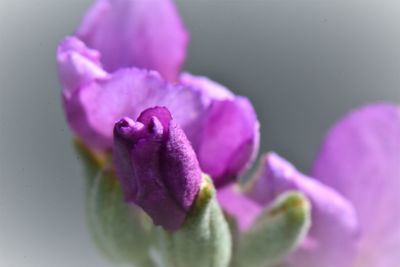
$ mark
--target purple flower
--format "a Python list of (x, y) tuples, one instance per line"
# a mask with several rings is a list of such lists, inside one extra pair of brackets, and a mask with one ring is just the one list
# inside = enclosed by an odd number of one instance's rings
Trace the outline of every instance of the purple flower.
[(270, 202), (271, 196), (288, 189), (297, 189), (306, 194), (312, 202), (313, 225), (309, 235), (303, 246), (292, 255), (293, 266), (316, 267), (379, 267), (396, 266), (400, 260), (398, 249), (400, 245), (400, 216), (397, 211), (400, 198), (400, 109), (394, 105), (382, 103), (364, 107), (354, 111), (341, 120), (329, 131), (314, 165), (311, 178), (302, 175), (291, 165), (274, 154), (267, 155), (261, 165), (258, 179), (250, 195), (260, 203)]
[(99, 61), (97, 52), (88, 48), (80, 41), (73, 37), (69, 37), (59, 46), (58, 56), (60, 79), (63, 86), (63, 100), (68, 122), (76, 134), (88, 145), (93, 149), (103, 151), (112, 148), (112, 130), (115, 121), (122, 117), (137, 117), (142, 110), (156, 105), (168, 107), (177, 122), (184, 130), (196, 150), (203, 171), (210, 174), (218, 186), (223, 185), (233, 180), (246, 169), (258, 151), (259, 133), (259, 124), (254, 110), (250, 102), (246, 98), (233, 95), (229, 90), (220, 85), (205, 78), (192, 76), (188, 74), (182, 75), (182, 84), (173, 85), (165, 81), (155, 72), (148, 71), (132, 68), (120, 70), (111, 74), (103, 70)]
[(75, 35), (80, 39), (89, 47), (96, 50), (101, 54), (103, 66), (107, 72), (114, 72), (121, 68), (132, 67), (138, 67), (157, 71), (166, 79), (173, 81), (177, 79), (180, 71), (181, 66), (185, 60), (188, 41), (188, 34), (184, 26), (172, 0), (97, 0), (88, 12)]
[[(248, 98), (236, 96), (224, 87), (206, 78), (183, 74), (178, 77), (179, 65), (183, 59), (185, 54), (186, 44), (186, 33), (171, 1), (157, 0), (101, 0), (96, 2), (85, 18), (75, 37), (68, 37), (58, 47), (57, 58), (60, 80), (63, 87), (63, 103), (69, 125), (78, 137), (93, 150), (106, 151), (112, 149), (112, 131), (115, 121), (123, 117), (136, 118), (142, 110), (155, 106), (166, 106), (171, 112), (175, 120), (182, 128), (195, 149), (202, 169), (213, 178), (217, 186), (222, 186), (236, 179), (238, 175), (244, 172), (257, 154), (259, 138), (259, 124), (254, 110)], [(141, 70), (132, 66), (151, 68), (156, 71)], [(164, 78), (176, 81), (175, 85), (167, 82)], [(155, 72), (159, 71), (163, 77)]]
[[(75, 38), (71, 37), (64, 40), (58, 51), (59, 71), (63, 87), (62, 95), (67, 118), (70, 126), (79, 137), (90, 147), (98, 151), (103, 151), (112, 148), (112, 132), (115, 121), (125, 116), (136, 118), (143, 109), (158, 105), (168, 107), (182, 128), (187, 129), (188, 136), (190, 131), (196, 132), (196, 128), (200, 123), (196, 121), (200, 119), (199, 115), (204, 108), (199, 92), (188, 90), (179, 85), (174, 86), (164, 81), (158, 73), (134, 68), (123, 69), (110, 74), (101, 69), (96, 61), (91, 61), (85, 55), (93, 51), (88, 49), (82, 42)], [(71, 76), (74, 80), (68, 80)], [(76, 87), (68, 86), (72, 84)]]
[(177, 230), (183, 223), (194, 202), (200, 187), (201, 179), (201, 171), (195, 153), (181, 128), (173, 120), (168, 109), (161, 107), (157, 107), (144, 110), (135, 122), (129, 118), (123, 118), (115, 124), (114, 133), (114, 159), (117, 175), (121, 183), (126, 201), (135, 203), (150, 215), (156, 225), (160, 225), (169, 230)]

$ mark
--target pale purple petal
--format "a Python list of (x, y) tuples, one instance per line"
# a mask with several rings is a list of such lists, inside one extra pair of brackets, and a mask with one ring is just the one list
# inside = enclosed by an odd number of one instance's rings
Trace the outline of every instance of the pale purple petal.
[(237, 176), (244, 172), (254, 159), (258, 151), (259, 145), (259, 124), (256, 114), (252, 105), (248, 99), (240, 96), (236, 96), (223, 86), (204, 77), (197, 77), (186, 73), (181, 76), (181, 81), (184, 85), (201, 92), (203, 104), (208, 110), (204, 117), (203, 126), (198, 138), (199, 142), (194, 145), (196, 151), (203, 171), (209, 174), (213, 179), (216, 186), (219, 187), (235, 180)]
[(248, 195), (260, 204), (265, 205), (270, 203), (280, 194), (289, 190), (298, 190), (305, 194), (312, 204), (312, 226), (306, 241), (300, 249), (294, 253), (290, 260), (293, 262), (293, 266), (300, 267), (324, 267), (351, 266), (352, 259), (355, 250), (358, 233), (358, 224), (355, 212), (351, 204), (344, 198), (332, 189), (316, 180), (306, 176), (297, 171), (295, 167), (285, 160), (274, 153), (270, 153), (262, 157), (259, 168), (253, 179), (251, 189)]
[(241, 97), (237, 97), (233, 100), (217, 100), (212, 102), (207, 118), (207, 122), (202, 133), (202, 139), (198, 154), (203, 171), (209, 174), (213, 177), (216, 186), (222, 186), (236, 179), (238, 175), (244, 171), (253, 160), (255, 155), (258, 150), (259, 130), (258, 122), (254, 111), (251, 104), (246, 98)]
[(239, 190), (235, 185), (231, 185), (226, 187), (218, 189), (217, 195), (218, 201), (224, 211), (234, 218), (240, 231), (245, 231), (249, 229), (258, 216), (262, 211), (262, 206), (258, 204), (249, 198), (241, 192)]
[(103, 65), (107, 71), (112, 72), (124, 67), (136, 67), (149, 69), (158, 71), (165, 79), (172, 80), (176, 80), (179, 74), (181, 66), (186, 56), (186, 50), (188, 42), (188, 34), (183, 24), (175, 6), (172, 0), (98, 0), (88, 12), (82, 23), (77, 31), (77, 36), (85, 42), (89, 47), (97, 50), (101, 53)]
[(233, 100), (235, 96), (231, 91), (222, 85), (203, 76), (195, 76), (191, 74), (186, 72), (181, 74), (180, 78), (180, 82), (185, 85), (190, 86), (200, 91), (201, 89), (205, 103), (205, 105), (209, 105), (212, 100), (226, 100), (228, 99)]
[(196, 125), (202, 125), (196, 121), (202, 119), (198, 114), (202, 112), (203, 107), (198, 92), (186, 89), (180, 86), (173, 86), (167, 83), (155, 72), (150, 72), (143, 70), (133, 68), (118, 71), (106, 79), (94, 81), (87, 86), (76, 91), (69, 97), (64, 96), (64, 100), (68, 122), (77, 135), (81, 137), (86, 144), (95, 149), (99, 150), (103, 150), (111, 148), (112, 142), (112, 131), (114, 124), (119, 118), (126, 117), (137, 117), (141, 111), (147, 108), (155, 106), (165, 106), (169, 108), (174, 117), (177, 122), (183, 129), (190, 128), (187, 132), (188, 137), (191, 138), (190, 133)]
[(361, 226), (361, 239), (355, 267), (381, 267), (398, 266), (400, 259), (399, 249), (400, 245), (400, 214), (399, 210), (400, 196), (400, 111), (399, 107), (388, 103), (381, 103), (363, 107), (352, 112), (339, 121), (329, 132), (323, 143), (313, 169), (313, 175), (324, 183), (334, 188), (351, 201), (355, 207)]
[(59, 44), (57, 51), (57, 62), (59, 78), (63, 89), (63, 93), (69, 95), (79, 88), (91, 83), (94, 79), (105, 78), (109, 75), (103, 69), (100, 62), (100, 54), (95, 50), (90, 49), (85, 46), (85, 44), (75, 37), (67, 37)]

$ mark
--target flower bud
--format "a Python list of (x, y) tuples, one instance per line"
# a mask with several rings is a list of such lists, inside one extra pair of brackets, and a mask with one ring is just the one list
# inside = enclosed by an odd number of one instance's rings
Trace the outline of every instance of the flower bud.
[(156, 107), (147, 109), (141, 113), (136, 122), (128, 118), (123, 118), (114, 125), (114, 160), (117, 174), (121, 183), (126, 201), (135, 203), (143, 209), (153, 220), (154, 224), (163, 226), (167, 230), (173, 231), (179, 229), (191, 208), (199, 191), (201, 180), (201, 171), (195, 153), (192, 148), (182, 129), (174, 122), (168, 109), (163, 107)]

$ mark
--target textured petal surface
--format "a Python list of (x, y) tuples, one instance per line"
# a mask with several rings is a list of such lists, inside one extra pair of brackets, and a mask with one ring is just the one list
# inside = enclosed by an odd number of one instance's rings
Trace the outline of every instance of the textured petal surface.
[(102, 56), (102, 61), (106, 70), (111, 72), (124, 67), (135, 67), (144, 68), (157, 71), (165, 78), (169, 80), (176, 80), (180, 71), (181, 66), (185, 59), (188, 40), (188, 35), (174, 4), (172, 0), (98, 0), (88, 12), (76, 34), (81, 39), (90, 47), (99, 51)]
[(258, 215), (262, 214), (262, 206), (257, 203), (245, 195), (234, 185), (230, 185), (225, 187), (218, 190), (217, 195), (218, 201), (224, 211), (234, 218), (237, 224), (240, 231), (247, 231), (251, 227), (253, 223), (256, 219)]
[(381, 267), (398, 266), (400, 259), (399, 249), (400, 245), (400, 213), (398, 212), (400, 200), (400, 109), (396, 105), (382, 103), (367, 106), (354, 111), (338, 122), (329, 132), (323, 143), (313, 169), (313, 175), (321, 181), (337, 190), (352, 202), (356, 209), (361, 226), (361, 241), (355, 267)]
[(112, 142), (112, 131), (114, 124), (119, 118), (126, 117), (137, 117), (141, 111), (147, 108), (155, 106), (164, 106), (168, 107), (177, 122), (187, 133), (189, 140), (198, 131), (196, 127), (200, 127), (201, 123), (197, 123), (197, 120), (203, 119), (197, 114), (201, 113), (204, 108), (199, 96), (199, 93), (179, 86), (173, 86), (163, 81), (157, 73), (132, 68), (121, 70), (113, 74), (107, 79), (97, 80), (82, 88), (76, 91), (69, 97), (64, 95), (64, 101), (67, 114), (67, 118), (72, 129), (83, 139), (85, 143), (95, 149), (102, 150), (111, 148)]
[(354, 209), (348, 201), (332, 189), (315, 180), (304, 175), (297, 171), (294, 166), (274, 153), (269, 153), (262, 158), (260, 166), (254, 178), (252, 188), (249, 194), (254, 200), (263, 205), (271, 203), (273, 199), (283, 192), (290, 190), (297, 190), (305, 194), (312, 204), (312, 226), (306, 241), (298, 251), (294, 253), (290, 260), (294, 266), (301, 267), (325, 267), (350, 266), (355, 249), (358, 232), (358, 225)]
[(114, 161), (117, 173), (121, 183), (126, 201), (139, 205), (153, 220), (156, 225), (160, 225), (169, 230), (177, 230), (183, 223), (195, 200), (200, 188), (201, 178), (201, 171), (195, 153), (181, 128), (175, 124), (168, 110), (162, 107), (157, 107), (144, 110), (136, 122), (128, 118), (122, 119), (114, 125)]
[(201, 92), (203, 104), (209, 111), (205, 114), (202, 129), (198, 141), (194, 146), (197, 153), (203, 171), (209, 174), (213, 179), (216, 186), (219, 187), (229, 183), (233, 180), (249, 166), (254, 159), (258, 151), (259, 145), (259, 123), (254, 108), (247, 98), (233, 95), (227, 88), (205, 77), (194, 76), (187, 73), (181, 75), (181, 81), (184, 85)]

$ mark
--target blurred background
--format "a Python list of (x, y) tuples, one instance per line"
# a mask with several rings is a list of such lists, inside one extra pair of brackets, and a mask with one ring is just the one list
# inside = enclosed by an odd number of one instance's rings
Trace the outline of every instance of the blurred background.
[[(400, 102), (400, 2), (395, 0), (330, 1), (282, 0), (178, 0), (177, 5), (192, 36), (186, 69), (196, 74), (206, 75), (224, 84), (237, 93), (248, 96), (255, 106), (262, 126), (261, 151), (274, 150), (292, 161), (304, 172), (308, 171), (323, 136), (333, 122), (354, 107), (373, 101), (389, 100), (393, 102)], [(0, 0), (0, 266), (15, 267), (33, 267), (110, 266), (93, 247), (86, 226), (84, 211), (84, 183), (79, 162), (71, 146), (71, 134), (65, 122), (60, 102), (60, 88), (56, 77), (55, 50), (58, 42), (75, 29), (92, 0)]]

